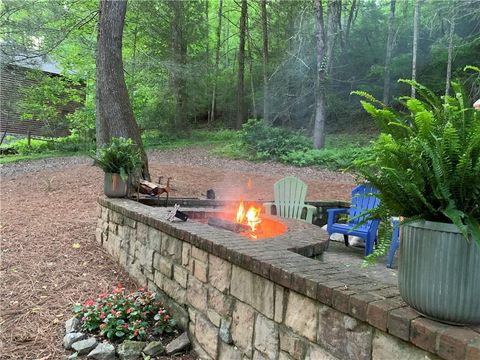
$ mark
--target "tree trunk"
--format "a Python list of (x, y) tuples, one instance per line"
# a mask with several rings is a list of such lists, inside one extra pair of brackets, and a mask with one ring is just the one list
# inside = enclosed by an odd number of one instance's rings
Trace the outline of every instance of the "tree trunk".
[(337, 0), (328, 0), (327, 17), (327, 44), (326, 48), (327, 64), (327, 74), (331, 73), (331, 68), (332, 64), (334, 47), (336, 31), (336, 25), (337, 13), (336, 15), (337, 7)]
[(387, 40), (385, 61), (384, 72), (384, 83), (383, 101), (386, 105), (389, 103), (390, 91), (390, 71), (391, 61), (393, 46), (394, 41), (393, 40), (395, 20), (395, 12), (396, 0), (390, 0), (390, 13), (388, 27), (388, 31)]
[(263, 100), (263, 117), (265, 121), (269, 121), (269, 114), (268, 103), (269, 99), (268, 82), (268, 65), (269, 61), (268, 44), (268, 22), (266, 4), (266, 0), (261, 0), (261, 17), (262, 27), (263, 47), (262, 51), (263, 59), (263, 83), (264, 89)]
[(184, 1), (170, 1), (174, 16), (171, 23), (173, 68), (172, 73), (173, 79), (172, 79), (174, 95), (175, 95), (175, 105), (174, 126), (177, 131), (184, 131), (187, 127), (187, 105), (186, 84), (185, 73), (187, 49), (183, 35), (184, 25)]
[[(412, 80), (416, 81), (416, 74), (417, 58), (418, 38), (419, 34), (420, 8), (420, 4), (421, 0), (415, 0), (414, 21), (413, 38), (412, 61)], [(412, 85), (411, 92), (411, 97), (415, 99), (416, 92), (414, 87)]]
[(356, 0), (353, 0), (351, 6), (347, 22), (345, 34), (345, 45), (348, 46), (349, 42), (349, 36), (351, 28), (354, 15), (355, 11), (356, 4)]
[(216, 42), (215, 57), (214, 80), (212, 92), (211, 110), (211, 114), (210, 119), (213, 122), (215, 119), (216, 95), (219, 68), (220, 56), (221, 37), (222, 17), (222, 7), (223, 5), (222, 0), (219, 0), (218, 17), (218, 24), (216, 32)]
[(242, 0), (241, 4), (241, 8), (239, 41), (238, 60), (237, 85), (237, 117), (236, 128), (240, 128), (244, 122), (246, 117), (245, 102), (244, 78), (245, 58), (245, 45), (246, 29), (247, 7), (247, 0)]
[(317, 63), (316, 86), (316, 103), (315, 110), (314, 133), (314, 146), (317, 150), (323, 148), (325, 144), (325, 133), (326, 107), (325, 90), (326, 92), (326, 68), (327, 70), (325, 47), (325, 40), (324, 25), (322, 4), (322, 0), (315, 0), (314, 3), (315, 8), (316, 26)]
[(455, 25), (455, 2), (453, 2), (451, 10), (450, 25), (449, 37), (448, 52), (447, 66), (446, 83), (445, 95), (448, 96), (449, 94), (451, 78), (451, 74), (453, 57), (453, 41)]
[(97, 83), (96, 88), (96, 133), (97, 149), (110, 142), (112, 137), (119, 137), (130, 138), (136, 143), (142, 154), (143, 164), (142, 173), (143, 177), (149, 179), (148, 160), (142, 142), (139, 128), (135, 120), (125, 81), (122, 57), (122, 46), (123, 30), (127, 5), (127, 1), (111, 1), (101, 0), (97, 43), (96, 74)]

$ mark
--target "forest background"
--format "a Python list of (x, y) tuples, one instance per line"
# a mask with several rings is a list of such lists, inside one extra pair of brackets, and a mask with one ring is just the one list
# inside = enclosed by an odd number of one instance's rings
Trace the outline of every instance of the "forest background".
[[(349, 159), (360, 155), (376, 131), (351, 90), (365, 91), (396, 108), (403, 106), (396, 99), (411, 92), (409, 86), (396, 82), (401, 78), (413, 78), (440, 94), (448, 93), (450, 79), (460, 79), (467, 84), (472, 101), (480, 96), (478, 77), (462, 70), (467, 65), (480, 66), (480, 0), (333, 0), (297, 1), (233, 0), (151, 1), (129, 0), (123, 35), (123, 55), (124, 73), (132, 107), (146, 146), (160, 145), (182, 137), (227, 141), (222, 152), (238, 156), (242, 153), (257, 158), (274, 158), (299, 165), (326, 164), (333, 159), (334, 167), (348, 166)], [(38, 87), (23, 89), (24, 95), (18, 104), (25, 118), (49, 118), (52, 126), (68, 125), (73, 134), (56, 142), (64, 150), (83, 150), (94, 147), (95, 131), (95, 106), (96, 48), (99, 8), (96, 0), (6, 0), (1, 5), (0, 33), (2, 58), (29, 59), (47, 56), (61, 66), (63, 78), (37, 77)], [(54, 117), (59, 91), (69, 94), (62, 101), (79, 101), (83, 104), (75, 113), (64, 118)], [(326, 147), (338, 148), (332, 153), (312, 149), (326, 146), (318, 138), (319, 99), (321, 95), (325, 121), (320, 136), (327, 135)], [(38, 149), (51, 147), (51, 143), (39, 142)], [(80, 91), (73, 90), (78, 83), (85, 87)], [(242, 131), (212, 131), (220, 129), (238, 129)], [(29, 153), (33, 148), (19, 144)], [(207, 135), (195, 129), (209, 129)], [(323, 50), (319, 57), (319, 47), (323, 40)]]

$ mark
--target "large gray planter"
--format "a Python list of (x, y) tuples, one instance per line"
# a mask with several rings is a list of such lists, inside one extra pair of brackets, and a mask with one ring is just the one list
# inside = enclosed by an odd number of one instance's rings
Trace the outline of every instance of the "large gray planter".
[(480, 249), (473, 240), (467, 241), (453, 224), (424, 221), (417, 221), (403, 226), (400, 247), (399, 271), (398, 276), (400, 293), (403, 299), (412, 307), (425, 316), (444, 322), (458, 324), (480, 324)]
[(122, 180), (119, 174), (113, 173), (105, 173), (104, 184), (104, 192), (107, 197), (114, 198), (119, 198), (126, 197), (128, 189), (127, 181)]

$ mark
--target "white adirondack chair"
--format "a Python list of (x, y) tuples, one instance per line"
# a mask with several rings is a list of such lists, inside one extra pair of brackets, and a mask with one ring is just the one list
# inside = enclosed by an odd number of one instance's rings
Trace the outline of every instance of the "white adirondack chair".
[(274, 185), (274, 202), (263, 203), (266, 215), (276, 215), (287, 218), (298, 219), (304, 220), (309, 223), (313, 223), (313, 216), (317, 213), (317, 208), (314, 206), (305, 204), (305, 200), (307, 189), (307, 185), (301, 180), (293, 176), (289, 176), (277, 181)]

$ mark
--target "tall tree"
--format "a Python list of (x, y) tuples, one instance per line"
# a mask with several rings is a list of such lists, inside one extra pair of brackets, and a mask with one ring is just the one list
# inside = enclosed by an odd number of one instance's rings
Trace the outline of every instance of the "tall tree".
[[(412, 61), (412, 80), (416, 80), (417, 57), (418, 41), (419, 34), (420, 18), (420, 6), (421, 0), (415, 0), (414, 20), (413, 29), (413, 38)], [(415, 98), (416, 92), (414, 87), (412, 85), (411, 90), (411, 97)]]
[(182, 1), (171, 1), (167, 3), (172, 7), (173, 17), (171, 21), (171, 43), (173, 64), (171, 68), (172, 70), (172, 78), (173, 90), (175, 97), (174, 125), (176, 130), (185, 130), (185, 126), (187, 123), (187, 105), (186, 82), (186, 77), (185, 73), (187, 60), (187, 49), (184, 32), (185, 24), (185, 6), (189, 5)]
[(322, 0), (314, 0), (315, 12), (316, 45), (316, 57), (317, 63), (315, 87), (316, 93), (315, 116), (313, 136), (314, 134), (314, 147), (320, 149), (324, 147), (325, 143), (325, 133), (326, 109), (326, 73), (327, 69), (326, 56), (326, 48), (322, 1)]
[(139, 128), (135, 120), (125, 81), (122, 57), (122, 50), (123, 30), (127, 5), (127, 0), (114, 1), (100, 0), (100, 13), (98, 29), (96, 69), (97, 84), (96, 89), (96, 139), (98, 148), (109, 142), (112, 137), (118, 137), (131, 138), (137, 145), (142, 154), (143, 162), (142, 174), (144, 178), (149, 178), (148, 161), (142, 142)]
[(245, 45), (246, 31), (247, 7), (247, 0), (241, 0), (241, 10), (239, 32), (239, 40), (238, 61), (237, 84), (237, 116), (236, 127), (240, 128), (244, 121), (246, 117), (245, 96), (244, 82), (245, 62)]
[(215, 121), (216, 96), (217, 87), (218, 79), (219, 66), (220, 58), (221, 37), (222, 21), (222, 10), (223, 4), (222, 0), (219, 0), (218, 7), (218, 22), (216, 32), (215, 62), (214, 75), (213, 84), (211, 104), (210, 121)]
[(383, 101), (385, 104), (389, 104), (390, 90), (390, 76), (391, 64), (392, 52), (394, 44), (394, 34), (395, 16), (395, 12), (396, 0), (390, 0), (390, 12), (388, 26), (388, 31), (387, 40), (385, 61), (384, 70), (384, 78)]
[(446, 82), (445, 95), (449, 95), (450, 85), (451, 79), (451, 75), (453, 56), (453, 42), (455, 27), (455, 20), (456, 10), (455, 12), (456, 6), (455, 1), (452, 1), (449, 20), (450, 26), (448, 42), (448, 52), (447, 65)]
[(268, 81), (268, 65), (269, 61), (268, 42), (268, 20), (267, 15), (266, 0), (261, 0), (261, 13), (262, 33), (263, 45), (262, 49), (263, 65), (263, 84), (264, 88), (263, 103), (263, 116), (264, 120), (268, 121), (269, 119), (268, 100), (269, 102)]

